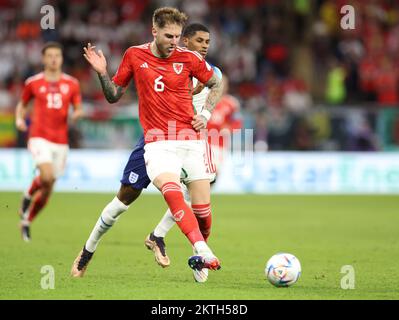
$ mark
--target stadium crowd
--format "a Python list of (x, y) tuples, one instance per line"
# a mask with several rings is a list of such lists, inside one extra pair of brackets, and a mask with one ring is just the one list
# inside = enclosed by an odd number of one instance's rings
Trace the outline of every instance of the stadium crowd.
[[(133, 89), (119, 103), (120, 108), (110, 109), (105, 102), (99, 82), (82, 56), (82, 47), (88, 42), (95, 43), (108, 58), (108, 69), (111, 75), (115, 72), (122, 54), (127, 47), (151, 40), (150, 16), (155, 8), (163, 6), (176, 6), (188, 14), (191, 22), (201, 22), (210, 27), (212, 36), (208, 60), (221, 68), (230, 80), (230, 93), (240, 100), (245, 127), (254, 129), (255, 148), (260, 150), (376, 150), (380, 148), (376, 133), (377, 116), (382, 107), (398, 107), (399, 45), (399, 3), (394, 0), (282, 0), (98, 0), (94, 1), (76, 0), (45, 1), (39, 0), (0, 0), (0, 113), (13, 113), (25, 78), (41, 70), (41, 47), (47, 41), (59, 41), (64, 45), (64, 70), (80, 80), (83, 97), (91, 117), (110, 117), (136, 100)], [(56, 13), (55, 29), (42, 30), (40, 26), (40, 8), (46, 4), (53, 5)], [(355, 30), (341, 29), (341, 6), (351, 4), (355, 10)], [(399, 120), (393, 139), (399, 143)]]

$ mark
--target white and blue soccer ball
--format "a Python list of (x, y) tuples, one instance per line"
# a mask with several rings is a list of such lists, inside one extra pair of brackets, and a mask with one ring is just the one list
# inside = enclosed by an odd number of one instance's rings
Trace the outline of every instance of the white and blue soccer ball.
[(301, 274), (301, 265), (298, 259), (294, 255), (287, 253), (277, 253), (270, 258), (267, 263), (265, 270), (265, 274), (270, 283), (277, 287), (287, 287), (295, 284), (298, 280)]

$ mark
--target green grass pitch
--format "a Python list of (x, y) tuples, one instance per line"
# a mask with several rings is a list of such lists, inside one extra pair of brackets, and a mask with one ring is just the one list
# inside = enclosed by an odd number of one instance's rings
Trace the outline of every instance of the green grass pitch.
[[(55, 193), (49, 204), (32, 225), (32, 242), (27, 244), (22, 241), (17, 226), (18, 220), (17, 209), (22, 194), (1, 192), (0, 197), (0, 218), (1, 223), (0, 242), (0, 299), (170, 299), (174, 300), (195, 299), (245, 299), (256, 300), (279, 299), (398, 299), (399, 231), (399, 196), (302, 196), (214, 195), (212, 201), (214, 219), (210, 245), (222, 263), (222, 270), (210, 273), (208, 282), (203, 284), (195, 283), (186, 260), (191, 254), (191, 246), (175, 225), (166, 240), (168, 252), (172, 262), (169, 268), (163, 269), (155, 263), (152, 253), (144, 247), (144, 240), (163, 214), (166, 207), (160, 195), (144, 195), (136, 201), (102, 240), (89, 266), (85, 278), (72, 279), (69, 275), (72, 262), (86, 240), (102, 209), (113, 198), (112, 194)], [(282, 251), (292, 253), (298, 257), (302, 265), (302, 276), (296, 284), (289, 288), (275, 288), (268, 283), (264, 275), (265, 262), (275, 253)], [(41, 289), (41, 267), (50, 264), (55, 270), (55, 289)], [(355, 271), (355, 289), (341, 289), (341, 279), (346, 275), (340, 271), (343, 265), (352, 265)]]

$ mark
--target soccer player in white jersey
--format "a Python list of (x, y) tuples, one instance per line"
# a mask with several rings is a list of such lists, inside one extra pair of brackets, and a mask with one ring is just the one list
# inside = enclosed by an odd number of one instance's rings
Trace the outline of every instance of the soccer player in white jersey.
[[(223, 90), (222, 82), (210, 66), (199, 54), (177, 46), (187, 16), (176, 9), (167, 7), (154, 10), (152, 33), (155, 39), (150, 43), (128, 48), (125, 53), (116, 75), (111, 79), (106, 70), (107, 62), (101, 51), (96, 52), (90, 43), (84, 50), (86, 59), (98, 74), (107, 100), (112, 103), (118, 101), (126, 89), (131, 79), (134, 79), (139, 99), (139, 118), (144, 131), (144, 154), (146, 171), (151, 181), (161, 192), (178, 226), (198, 252), (199, 258), (192, 261), (189, 265), (194, 269), (208, 268), (214, 270), (220, 269), (220, 263), (205, 241), (192, 209), (185, 203), (180, 184), (180, 174), (182, 169), (188, 173), (189, 181), (187, 181), (193, 205), (205, 205), (210, 208), (210, 188), (204, 153), (205, 148), (204, 141), (200, 139), (199, 131), (205, 128), (213, 109), (220, 98)], [(117, 195), (104, 209), (99, 220), (85, 245), (73, 264), (71, 275), (79, 278), (83, 275), (92, 256), (102, 232), (100, 229), (108, 229), (138, 196), (129, 185), (122, 184)], [(191, 77), (196, 77), (210, 89), (204, 108), (200, 114), (195, 114), (192, 105)]]
[[(154, 230), (145, 241), (145, 245), (154, 252), (155, 260), (163, 267), (170, 265), (170, 260), (166, 253), (165, 249), (161, 250), (157, 244), (160, 243), (159, 238), (163, 239), (175, 223), (172, 213), (168, 210)], [(190, 50), (199, 52), (205, 58), (209, 49), (210, 41), (210, 33), (207, 27), (198, 23), (194, 23), (187, 26), (184, 30), (182, 37), (183, 42), (186, 48)], [(212, 216), (210, 207), (202, 205), (192, 205), (188, 191), (184, 183), (186, 177), (182, 177), (185, 200), (190, 204), (197, 219), (200, 229), (206, 243), (211, 232)], [(210, 89), (206, 87), (195, 78), (193, 78), (193, 105), (196, 110), (197, 114), (200, 114), (205, 105), (206, 99)], [(208, 275), (208, 269), (204, 268), (200, 270), (194, 269), (193, 271), (194, 279), (198, 282), (206, 282)], [(216, 165), (210, 161), (208, 170), (211, 183), (215, 179), (216, 171)], [(218, 77), (222, 78), (221, 72), (217, 67), (212, 66)], [(206, 154), (211, 158), (212, 156), (210, 148), (206, 144)], [(198, 254), (197, 253), (194, 247), (194, 254)]]

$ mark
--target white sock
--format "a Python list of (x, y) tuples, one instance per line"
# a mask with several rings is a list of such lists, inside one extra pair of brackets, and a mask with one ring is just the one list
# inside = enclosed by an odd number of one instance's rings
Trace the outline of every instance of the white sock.
[(158, 224), (154, 230), (154, 235), (157, 237), (165, 237), (166, 235), (173, 226), (174, 226), (175, 222), (174, 218), (169, 208), (165, 213), (161, 220)]
[(191, 200), (188, 188), (187, 187), (184, 183), (181, 183), (181, 186), (185, 202), (191, 207)]
[(194, 243), (194, 247), (197, 253), (201, 255), (204, 254), (209, 255), (213, 255), (212, 251), (211, 250), (205, 241), (196, 241), (198, 242)]
[(121, 214), (129, 208), (124, 204), (115, 196), (113, 200), (104, 208), (100, 216), (89, 237), (84, 247), (90, 252), (94, 252), (96, 250), (98, 243), (103, 235), (107, 232), (118, 219)]

